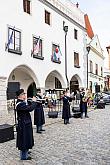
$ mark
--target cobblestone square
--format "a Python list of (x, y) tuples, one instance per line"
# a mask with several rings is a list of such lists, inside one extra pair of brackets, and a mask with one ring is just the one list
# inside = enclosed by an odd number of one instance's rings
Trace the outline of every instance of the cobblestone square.
[[(45, 127), (46, 131), (41, 134), (37, 134), (34, 125), (33, 128), (35, 144), (32, 150), (31, 157), (32, 155), (32, 160), (25, 161), (21, 161), (19, 158), (19, 152), (16, 148), (16, 138), (15, 139), (7, 142), (1, 143), (0, 144), (0, 165), (110, 165), (110, 105), (106, 105), (106, 109), (99, 109), (93, 110), (88, 113), (89, 114), (89, 118), (85, 119), (75, 118), (71, 118), (70, 120), (70, 124), (66, 125), (63, 124), (63, 121), (60, 116), (56, 119), (51, 119), (46, 116), (46, 125)], [(15, 132), (15, 137), (16, 137), (16, 133)]]

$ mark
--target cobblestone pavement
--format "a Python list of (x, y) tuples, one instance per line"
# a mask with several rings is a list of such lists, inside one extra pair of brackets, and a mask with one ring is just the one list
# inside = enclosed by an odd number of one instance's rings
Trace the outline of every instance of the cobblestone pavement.
[[(93, 111), (89, 112), (89, 118), (85, 119), (75, 118), (71, 118), (70, 120), (70, 124), (66, 125), (63, 124), (63, 119), (62, 121), (60, 117), (56, 119), (51, 119), (46, 117), (46, 125), (45, 127), (46, 131), (42, 133), (44, 134), (38, 134), (36, 133), (34, 125), (33, 127), (35, 144), (32, 150), (30, 151), (32, 151), (31, 155), (33, 159), (25, 161), (19, 160), (19, 152), (16, 148), (16, 138), (15, 139), (4, 143), (0, 143), (0, 165), (110, 165), (110, 105), (106, 105), (106, 109), (97, 109)], [(53, 123), (55, 124), (50, 124)]]

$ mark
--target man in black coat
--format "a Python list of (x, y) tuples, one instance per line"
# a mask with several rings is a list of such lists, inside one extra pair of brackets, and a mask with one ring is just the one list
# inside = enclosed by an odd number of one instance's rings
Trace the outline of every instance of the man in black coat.
[(70, 110), (70, 105), (69, 101), (72, 101), (72, 97), (71, 99), (68, 95), (67, 97), (67, 92), (65, 91), (63, 91), (63, 98), (62, 96), (63, 104), (63, 108), (62, 115), (62, 119), (64, 119), (64, 124), (69, 124), (69, 118), (71, 117)]
[(26, 101), (25, 103), (26, 97), (26, 96), (23, 89), (21, 89), (17, 91), (16, 94), (18, 98), (16, 104), (17, 117), (18, 123), (17, 135), (16, 146), (20, 152), (20, 156), (21, 160), (29, 160), (32, 158), (28, 156), (28, 150), (32, 148), (34, 144), (33, 133), (32, 125), (31, 116), (29, 112), (33, 111), (36, 107), (36, 102), (33, 102), (37, 99), (35, 98), (34, 98), (32, 103), (30, 104), (32, 105), (27, 105)]
[(42, 128), (45, 123), (45, 119), (44, 115), (43, 104), (44, 100), (42, 98), (41, 92), (40, 88), (37, 92), (36, 99), (37, 97), (37, 102), (36, 100), (37, 105), (34, 111), (34, 125), (36, 125), (36, 132), (41, 134), (43, 130), (44, 131), (46, 131)]
[(83, 119), (83, 113), (85, 113), (85, 118), (89, 118), (87, 114), (87, 103), (88, 99), (85, 93), (84, 89), (82, 89), (82, 91), (80, 93), (80, 107), (81, 115), (81, 119)]

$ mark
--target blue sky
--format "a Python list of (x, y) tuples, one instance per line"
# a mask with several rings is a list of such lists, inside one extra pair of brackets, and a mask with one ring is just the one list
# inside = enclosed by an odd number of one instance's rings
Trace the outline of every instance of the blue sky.
[(91, 0), (93, 1), (87, 0), (71, 0), (74, 4), (79, 3), (79, 7), (83, 12), (88, 14), (90, 22), (94, 32), (94, 34), (97, 34), (99, 38), (102, 49), (105, 49), (107, 45), (108, 47), (110, 44), (110, 20), (109, 22), (110, 18), (110, 0)]

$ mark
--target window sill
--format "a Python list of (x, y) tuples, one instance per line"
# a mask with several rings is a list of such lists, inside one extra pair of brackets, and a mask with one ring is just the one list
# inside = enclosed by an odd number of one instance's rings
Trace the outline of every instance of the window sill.
[(8, 49), (8, 52), (17, 54), (22, 55), (22, 52), (20, 51), (14, 50), (12, 49)]
[(29, 15), (31, 15), (31, 13), (26, 11), (23, 12)]
[(76, 65), (73, 66), (76, 68), (80, 68), (80, 66)]
[(62, 61), (58, 61), (52, 60), (52, 62), (60, 64), (61, 62)]
[(33, 58), (40, 59), (40, 60), (44, 60), (44, 57), (43, 57), (36, 55), (33, 54)]
[(50, 23), (46, 22), (44, 23), (50, 26)]

